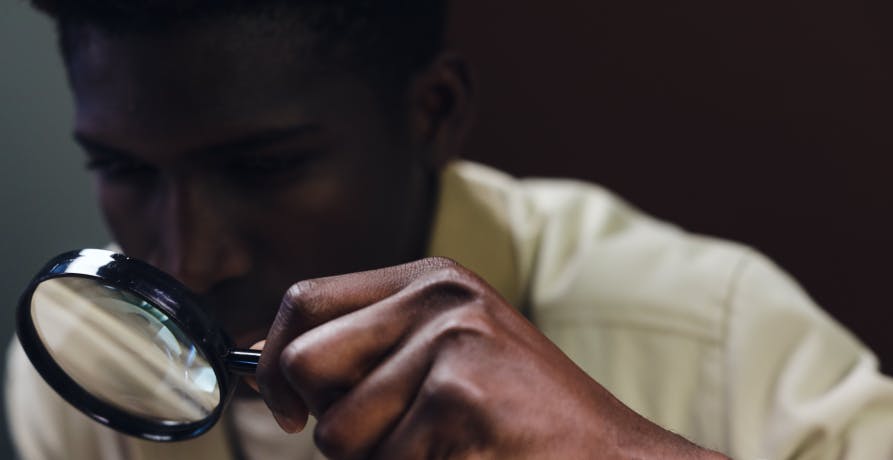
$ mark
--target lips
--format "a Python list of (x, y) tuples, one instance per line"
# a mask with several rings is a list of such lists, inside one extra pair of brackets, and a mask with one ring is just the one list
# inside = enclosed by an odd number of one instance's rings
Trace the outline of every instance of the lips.
[(274, 319), (281, 300), (282, 293), (273, 294), (270, 289), (265, 292), (258, 288), (229, 286), (224, 288), (214, 290), (200, 297), (204, 309), (221, 327), (234, 342), (237, 347), (246, 348), (265, 337), (268, 330)]

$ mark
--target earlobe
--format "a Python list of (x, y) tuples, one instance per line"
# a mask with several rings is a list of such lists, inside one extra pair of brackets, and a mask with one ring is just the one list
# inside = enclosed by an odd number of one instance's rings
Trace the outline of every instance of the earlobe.
[(463, 57), (452, 53), (443, 53), (413, 79), (410, 94), (410, 125), (413, 131), (412, 136), (414, 143), (427, 153), (426, 163), (436, 169), (440, 169), (460, 152), (473, 117), (473, 82), (469, 66)]

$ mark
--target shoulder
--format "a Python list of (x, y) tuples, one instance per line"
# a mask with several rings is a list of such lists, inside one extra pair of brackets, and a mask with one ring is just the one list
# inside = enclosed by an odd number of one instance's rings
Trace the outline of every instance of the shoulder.
[[(613, 193), (595, 184), (565, 179), (517, 179), (491, 168), (468, 162), (457, 162), (446, 177), (450, 194), (463, 196), (452, 200), (463, 213), (451, 216), (450, 235), (465, 233), (462, 243), (479, 238), (481, 247), (465, 258), (474, 263), (474, 255), (485, 252), (489, 258), (510, 266), (520, 293), (517, 297), (538, 321), (578, 321), (604, 320), (692, 334), (714, 341), (722, 341), (731, 307), (752, 303), (770, 304), (770, 298), (787, 296), (802, 309), (813, 311), (814, 306), (791, 278), (760, 253), (742, 244), (693, 233), (645, 214)], [(495, 249), (504, 245), (512, 254), (503, 258)]]
[(464, 181), (493, 203), (485, 207), (500, 223), (515, 252), (511, 260), (522, 290), (520, 306), (531, 320), (580, 367), (630, 407), (651, 420), (709, 446), (720, 446), (725, 425), (720, 401), (724, 392), (723, 360), (729, 299), (742, 269), (755, 252), (742, 245), (693, 234), (643, 214), (612, 193), (596, 185), (572, 180), (540, 179), (519, 180), (469, 164)]
[[(692, 233), (649, 216), (597, 185), (569, 180), (541, 179), (519, 180), (488, 168), (463, 162), (450, 172), (448, 189), (458, 190), (445, 234), (454, 237), (446, 249), (461, 248), (459, 260), (481, 269), (487, 281), (497, 280), (538, 327), (576, 363), (623, 402), (647, 418), (702, 445), (745, 458), (787, 458), (797, 452), (839, 452), (843, 445), (873, 453), (890, 448), (889, 439), (865, 441), (883, 425), (888, 432), (893, 383), (876, 372), (876, 359), (855, 338), (820, 309), (790, 276), (760, 253), (744, 245)], [(853, 453), (852, 458), (878, 457)]]
[(529, 283), (529, 298), (539, 318), (557, 322), (565, 318), (575, 321), (603, 320), (652, 329), (694, 335), (706, 340), (720, 340), (730, 295), (742, 269), (757, 253), (749, 247), (736, 243), (688, 232), (677, 226), (648, 216), (609, 191), (596, 185), (575, 181), (538, 179), (521, 181), (520, 188), (534, 216), (530, 220), (536, 228), (535, 255)]

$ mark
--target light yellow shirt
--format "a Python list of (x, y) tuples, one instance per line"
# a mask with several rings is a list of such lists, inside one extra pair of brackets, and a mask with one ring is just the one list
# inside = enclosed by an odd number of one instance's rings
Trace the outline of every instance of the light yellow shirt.
[[(451, 257), (480, 275), (523, 312), (572, 359), (622, 401), (647, 418), (699, 444), (741, 459), (893, 459), (893, 381), (877, 373), (876, 357), (815, 305), (796, 283), (764, 257), (745, 246), (690, 234), (644, 215), (601, 188), (580, 182), (552, 180), (517, 180), (488, 168), (468, 162), (456, 162), (445, 171), (429, 254)], [(196, 440), (163, 445), (125, 437), (95, 424), (60, 400), (35, 373), (16, 343), (9, 352), (7, 392), (8, 416), (14, 439), (24, 459), (230, 459), (223, 423)], [(299, 435), (283, 435), (259, 402), (240, 401), (230, 407), (237, 434), (249, 458), (319, 458), (312, 445), (311, 429)]]

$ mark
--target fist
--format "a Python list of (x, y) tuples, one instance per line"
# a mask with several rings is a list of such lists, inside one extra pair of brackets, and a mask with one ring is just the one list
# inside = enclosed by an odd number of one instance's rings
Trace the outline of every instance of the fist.
[(629, 410), (580, 369), (479, 277), (449, 259), (431, 258), (395, 267), (299, 282), (287, 292), (266, 340), (257, 374), (259, 390), (282, 428), (291, 433), (302, 429), (310, 413), (318, 419), (314, 440), (325, 455), (338, 459), (381, 458), (587, 458), (654, 454), (663, 457), (710, 454), (653, 424)]

